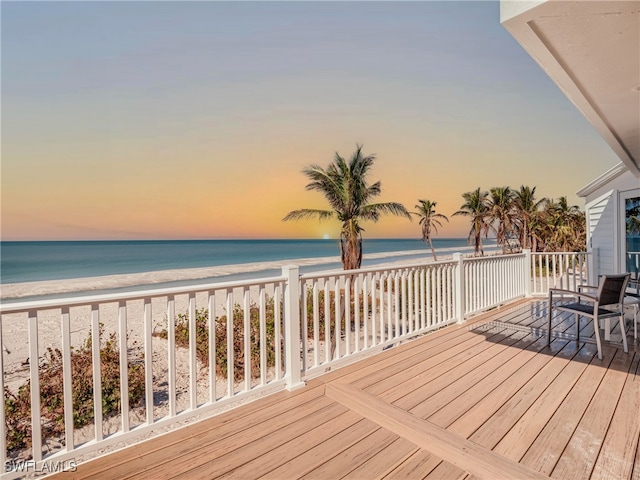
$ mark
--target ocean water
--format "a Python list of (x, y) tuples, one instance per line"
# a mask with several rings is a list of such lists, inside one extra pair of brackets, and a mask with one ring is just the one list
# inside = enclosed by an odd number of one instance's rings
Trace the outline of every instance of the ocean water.
[[(218, 240), (140, 241), (49, 241), (27, 242), (0, 242), (0, 284), (89, 277), (118, 274), (136, 273), (172, 269), (195, 268), (305, 258), (332, 257), (339, 256), (338, 240), (288, 240)], [(423, 241), (415, 239), (364, 239), (364, 253), (398, 252), (399, 256), (405, 251), (422, 250), (430, 257), (430, 251)], [(433, 239), (434, 247), (439, 249), (468, 247), (466, 239)], [(376, 262), (365, 259), (362, 265), (370, 265)], [(325, 268), (335, 268), (336, 264), (326, 264)]]

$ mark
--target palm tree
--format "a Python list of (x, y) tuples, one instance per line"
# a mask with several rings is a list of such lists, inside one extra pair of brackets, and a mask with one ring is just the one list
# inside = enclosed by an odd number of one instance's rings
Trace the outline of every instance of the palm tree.
[(488, 234), (489, 226), (485, 221), (485, 217), (487, 213), (487, 199), (488, 193), (482, 190), (478, 187), (476, 190), (462, 194), (465, 202), (452, 216), (461, 215), (469, 217), (472, 225), (468, 237), (469, 244), (473, 243), (475, 247), (475, 255), (484, 254), (482, 244), (482, 234), (486, 238)]
[(578, 206), (569, 206), (567, 199), (564, 195), (557, 200), (546, 200), (544, 206), (542, 215), (544, 220), (539, 227), (540, 231), (538, 234), (544, 242), (543, 251), (573, 251), (584, 250), (586, 247), (586, 221), (584, 212), (581, 211)]
[(518, 227), (519, 237), (521, 248), (533, 248), (535, 243), (535, 239), (532, 233), (531, 226), (533, 223), (535, 225), (539, 218), (540, 214), (540, 207), (546, 199), (536, 200), (535, 195), (536, 187), (532, 187), (521, 185), (520, 189), (514, 192), (513, 200), (516, 211), (516, 223)]
[(367, 176), (375, 160), (375, 155), (363, 156), (361, 144), (357, 148), (348, 162), (336, 152), (334, 161), (325, 169), (317, 165), (311, 165), (302, 170), (311, 181), (305, 186), (306, 190), (321, 192), (329, 203), (331, 210), (303, 209), (291, 211), (284, 217), (284, 221), (314, 218), (321, 220), (336, 218), (342, 223), (340, 238), (341, 261), (345, 270), (360, 268), (362, 260), (362, 228), (359, 222), (369, 220), (377, 222), (382, 214), (389, 214), (411, 218), (405, 207), (397, 202), (377, 203), (369, 203), (381, 193), (381, 185), (379, 181), (369, 186)]
[(496, 238), (497, 244), (502, 246), (502, 253), (512, 252), (512, 247), (510, 241), (515, 231), (514, 191), (509, 187), (495, 187), (490, 189), (488, 204), (487, 220), (496, 234)]
[(434, 260), (437, 261), (436, 254), (432, 244), (431, 233), (432, 230), (437, 233), (437, 228), (442, 226), (441, 220), (449, 221), (445, 215), (436, 213), (437, 202), (432, 202), (428, 200), (417, 200), (420, 202), (415, 207), (418, 211), (412, 213), (420, 218), (419, 223), (422, 227), (422, 238), (425, 243), (429, 243)]

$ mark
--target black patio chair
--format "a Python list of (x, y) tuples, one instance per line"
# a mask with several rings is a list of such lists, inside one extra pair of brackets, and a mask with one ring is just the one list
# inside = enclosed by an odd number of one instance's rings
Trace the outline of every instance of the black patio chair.
[[(582, 286), (576, 291), (553, 288), (549, 290), (547, 330), (547, 345), (551, 344), (551, 322), (553, 309), (574, 313), (576, 318), (576, 342), (579, 342), (580, 329), (579, 318), (583, 316), (593, 320), (599, 360), (603, 360), (600, 333), (600, 327), (599, 320), (618, 317), (618, 324), (622, 333), (624, 353), (628, 353), (628, 348), (624, 318), (623, 301), (627, 284), (629, 280), (630, 274), (622, 274), (620, 275), (602, 275), (598, 287), (590, 286)], [(569, 296), (578, 301), (567, 303), (558, 303), (562, 300), (566, 300)], [(586, 293), (581, 290), (589, 290), (596, 293)], [(554, 294), (556, 298), (554, 303)]]

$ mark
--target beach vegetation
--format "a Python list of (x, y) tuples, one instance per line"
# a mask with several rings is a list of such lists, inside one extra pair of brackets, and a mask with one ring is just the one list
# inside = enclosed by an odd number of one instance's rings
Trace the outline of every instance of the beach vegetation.
[(377, 222), (381, 216), (386, 214), (410, 218), (410, 214), (402, 204), (395, 202), (373, 203), (373, 200), (381, 194), (381, 181), (369, 183), (368, 176), (375, 160), (375, 155), (363, 155), (362, 145), (358, 145), (350, 160), (346, 160), (336, 152), (334, 160), (326, 169), (318, 165), (311, 165), (302, 170), (310, 181), (306, 186), (306, 190), (319, 192), (324, 195), (331, 208), (327, 210), (306, 208), (291, 211), (284, 217), (284, 221), (311, 219), (325, 220), (336, 219), (342, 223), (340, 235), (340, 251), (341, 261), (345, 270), (360, 268), (363, 254), (362, 235), (364, 229), (361, 224), (364, 220)]
[[(39, 362), (39, 371), (42, 432), (44, 438), (62, 438), (64, 443), (64, 407), (63, 354), (59, 349), (48, 348)], [(80, 347), (71, 352), (71, 368), (73, 415), (73, 427), (78, 428), (91, 424), (94, 420), (92, 340), (90, 336)], [(5, 406), (5, 422), (7, 450), (14, 451), (29, 448), (32, 442), (31, 431), (31, 412), (30, 381), (26, 381), (16, 392), (11, 392), (6, 385), (4, 390)], [(105, 339), (100, 348), (101, 385), (102, 393), (102, 414), (106, 417), (120, 413), (121, 408), (120, 393), (120, 370), (119, 347), (114, 333)], [(143, 367), (141, 363), (130, 361), (128, 365), (128, 381), (129, 407), (140, 406), (145, 388)]]
[(442, 227), (442, 221), (449, 221), (447, 216), (436, 212), (437, 202), (433, 202), (429, 200), (418, 200), (419, 203), (415, 205), (417, 211), (411, 213), (419, 218), (419, 224), (421, 227), (423, 241), (429, 244), (434, 260), (437, 261), (436, 253), (432, 241), (432, 234), (438, 232), (438, 227)]
[[(275, 348), (282, 348), (280, 341), (276, 341), (275, 330), (275, 321), (283, 321), (275, 317), (275, 303), (273, 298), (267, 298), (266, 303), (266, 309), (263, 327), (261, 327), (260, 309), (255, 303), (251, 303), (249, 310), (250, 346), (250, 375), (254, 378), (260, 377), (261, 339), (261, 328), (265, 328), (267, 369), (275, 366)], [(239, 304), (235, 304), (231, 316), (232, 321), (233, 367), (234, 381), (242, 381), (245, 377), (245, 349), (244, 345), (245, 329), (245, 311)], [(227, 346), (227, 329), (228, 315), (223, 315), (215, 318), (215, 363), (216, 375), (226, 378), (229, 368)], [(209, 312), (208, 308), (196, 309), (195, 327), (196, 345), (196, 357), (203, 367), (209, 367)], [(175, 325), (175, 340), (178, 347), (189, 348), (189, 315), (186, 313), (176, 314)], [(168, 335), (167, 328), (155, 333), (156, 336), (167, 339)]]

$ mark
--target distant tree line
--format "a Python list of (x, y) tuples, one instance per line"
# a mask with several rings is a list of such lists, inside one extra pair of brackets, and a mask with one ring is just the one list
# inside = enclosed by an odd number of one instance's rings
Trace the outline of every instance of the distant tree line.
[[(485, 192), (481, 188), (462, 194), (464, 202), (452, 216), (466, 216), (471, 223), (468, 239), (470, 245), (474, 245), (476, 255), (484, 255), (482, 239), (494, 236), (503, 253), (514, 253), (526, 248), (536, 252), (581, 251), (586, 250), (586, 227), (585, 214), (576, 206), (569, 206), (565, 195), (556, 200), (535, 197), (536, 188), (522, 185), (518, 191), (507, 187), (495, 187)], [(341, 222), (340, 245), (341, 260), (345, 270), (360, 268), (362, 260), (362, 221), (370, 220), (376, 223), (382, 215), (388, 214), (410, 218), (412, 214), (418, 217), (422, 232), (422, 239), (430, 245), (435, 260), (436, 256), (431, 237), (448, 217), (436, 211), (437, 202), (424, 199), (419, 200), (415, 207), (418, 212), (410, 212), (399, 202), (373, 203), (373, 199), (381, 194), (381, 181), (369, 185), (367, 177), (375, 159), (375, 155), (364, 156), (361, 145), (357, 145), (356, 151), (348, 161), (336, 153), (334, 160), (326, 169), (314, 164), (307, 167), (302, 171), (310, 180), (305, 189), (322, 193), (328, 202), (331, 209), (302, 209), (291, 211), (284, 217), (285, 221), (315, 218), (319, 220), (336, 219)]]
[(514, 253), (526, 247), (535, 252), (584, 251), (586, 247), (586, 214), (577, 206), (569, 206), (566, 196), (562, 196), (558, 199), (536, 198), (535, 194), (536, 188), (522, 185), (517, 191), (507, 187), (495, 187), (483, 192), (480, 188), (463, 194), (464, 203), (453, 215), (462, 215), (471, 219), (471, 228), (469, 234), (469, 243), (474, 245), (476, 254), (483, 254), (482, 238), (488, 238), (489, 234), (493, 234), (503, 253)]

